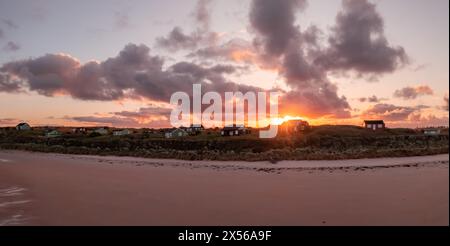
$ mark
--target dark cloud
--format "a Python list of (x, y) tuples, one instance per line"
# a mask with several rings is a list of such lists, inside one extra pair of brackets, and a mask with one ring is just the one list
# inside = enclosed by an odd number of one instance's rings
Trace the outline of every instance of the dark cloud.
[[(249, 16), (251, 27), (255, 35), (253, 43), (242, 40), (233, 39), (221, 45), (212, 44), (194, 51), (188, 56), (192, 58), (252, 63), (264, 68), (268, 67), (277, 69), (284, 78), (291, 91), (282, 96), (281, 101), (282, 111), (308, 116), (320, 117), (321, 116), (350, 117), (350, 106), (345, 97), (338, 95), (338, 87), (328, 80), (327, 72), (353, 70), (359, 73), (376, 75), (393, 71), (407, 63), (407, 56), (403, 48), (391, 46), (384, 35), (384, 24), (374, 5), (365, 0), (361, 1), (347, 0), (343, 1), (343, 9), (336, 18), (336, 24), (333, 28), (328, 47), (322, 47), (320, 40), (323, 32), (315, 26), (311, 26), (303, 30), (296, 24), (296, 14), (304, 9), (307, 4), (306, 0), (284, 0), (280, 1), (262, 0), (252, 0)], [(209, 1), (199, 1), (194, 14), (200, 27), (190, 34), (186, 34), (179, 28), (174, 28), (170, 34), (166, 37), (158, 39), (158, 45), (173, 51), (181, 49), (196, 49), (201, 45), (206, 44), (204, 35), (212, 33), (200, 31), (209, 21), (210, 17), (207, 8)], [(163, 75), (150, 77), (144, 73), (135, 78), (142, 83), (147, 84), (149, 80), (156, 80), (165, 79), (167, 84), (175, 83), (180, 77), (189, 74), (189, 78), (219, 81), (223, 86), (225, 82), (223, 75), (215, 73), (211, 74), (194, 64), (181, 62), (168, 69), (171, 75), (167, 78)], [(380, 102), (378, 98), (370, 97), (365, 99), (370, 102)], [(156, 87), (163, 95), (166, 89)]]
[(18, 43), (10, 41), (3, 47), (4, 52), (5, 51), (8, 51), (13, 52), (19, 50), (21, 47)]
[[(384, 35), (384, 24), (374, 5), (365, 0), (343, 0), (343, 9), (336, 18), (336, 22), (327, 46), (323, 46), (323, 32), (314, 25), (303, 29), (297, 24), (296, 17), (307, 5), (306, 0), (252, 0), (249, 17), (254, 39), (250, 41), (234, 39), (218, 46), (218, 35), (210, 30), (209, 0), (199, 0), (193, 13), (196, 23), (194, 30), (186, 33), (179, 27), (175, 27), (167, 36), (158, 38), (156, 42), (157, 47), (173, 51), (184, 49), (192, 51), (188, 58), (195, 58), (215, 64), (219, 61), (242, 62), (250, 63), (263, 68), (276, 69), (284, 79), (290, 91), (281, 97), (280, 107), (282, 112), (301, 116), (318, 117), (326, 116), (340, 118), (350, 117), (350, 106), (345, 97), (338, 94), (338, 86), (328, 79), (328, 73), (352, 70), (362, 74), (376, 75), (393, 71), (407, 63), (407, 56), (403, 48), (391, 46)], [(64, 94), (83, 100), (116, 100), (126, 98), (142, 98), (167, 102), (174, 91), (191, 92), (193, 83), (201, 83), (205, 91), (216, 91), (220, 93), (226, 91), (260, 91), (260, 88), (238, 84), (228, 80), (228, 75), (234, 74), (239, 70), (236, 66), (224, 65), (216, 65), (206, 66), (191, 62), (181, 62), (165, 67), (163, 58), (151, 55), (148, 46), (129, 44), (118, 55), (101, 62), (90, 62), (83, 64), (71, 56), (59, 54), (49, 54), (41, 57), (8, 63), (0, 68), (3, 75), (8, 76), (7, 83), (10, 91), (29, 90), (48, 96)], [(366, 101), (379, 102), (377, 97), (368, 97)], [(6, 91), (7, 85), (0, 85), (0, 91)], [(19, 80), (11, 81), (12, 76)], [(113, 115), (120, 119), (122, 115)]]
[(176, 51), (182, 49), (193, 49), (197, 47), (199, 42), (201, 41), (203, 37), (201, 33), (195, 32), (192, 33), (188, 35), (189, 34), (184, 34), (183, 30), (179, 27), (175, 27), (167, 36), (168, 37), (161, 37), (157, 38), (156, 42), (158, 47), (164, 48), (170, 51)]
[(214, 45), (202, 48), (195, 51), (188, 55), (188, 57), (193, 58), (198, 58), (204, 60), (213, 60), (241, 62), (252, 63), (256, 62), (255, 58), (256, 54), (251, 43), (245, 40), (241, 39), (232, 39), (223, 44), (219, 45)]
[(378, 98), (377, 96), (373, 95), (374, 96), (366, 97), (362, 97), (358, 99), (359, 102), (363, 102), (376, 103), (387, 100), (386, 98)]
[(316, 62), (328, 70), (334, 70), (347, 71), (352, 70), (360, 74), (379, 74), (392, 72), (403, 65), (408, 64), (408, 57), (404, 49), (400, 46), (396, 47), (390, 45), (384, 33), (384, 21), (376, 9), (375, 5), (366, 0), (343, 0), (343, 10), (339, 12), (336, 18), (336, 24), (332, 29), (332, 34), (329, 38), (329, 47)]
[(304, 53), (300, 46), (288, 49), (281, 64), (280, 72), (285, 78), (287, 84), (293, 89), (281, 98), (281, 106), (288, 114), (293, 112), (298, 115), (316, 118), (323, 116), (339, 118), (345, 118), (350, 117), (350, 106), (345, 97), (338, 95), (338, 87), (329, 81), (324, 72), (310, 63)]
[(416, 115), (423, 109), (429, 108), (428, 106), (422, 105), (416, 106), (414, 107), (398, 106), (390, 104), (377, 104), (364, 111), (361, 115), (363, 118), (372, 119), (382, 119), (386, 121), (403, 121), (407, 120)]
[(229, 65), (216, 65), (212, 67), (206, 68), (200, 66), (193, 63), (185, 62), (179, 62), (170, 67), (170, 71), (176, 74), (188, 74), (196, 80), (201, 80), (205, 78), (215, 81), (225, 82), (225, 78), (220, 75), (225, 74), (232, 74), (236, 72), (236, 67)]
[(263, 45), (264, 52), (270, 56), (279, 56), (286, 52), (289, 43), (298, 38), (299, 34), (299, 29), (295, 25), (295, 13), (304, 8), (306, 4), (306, 0), (282, 0), (278, 1), (266, 0), (253, 0), (251, 6), (249, 17), (251, 25), (258, 35), (254, 42), (259, 45)]
[(200, 26), (202, 30), (209, 30), (210, 20), (210, 12), (209, 7), (211, 3), (211, 0), (199, 0), (197, 3), (195, 10), (193, 13), (195, 19)]
[(22, 90), (22, 86), (20, 82), (11, 78), (12, 77), (8, 74), (6, 74), (0, 73), (0, 92), (14, 93), (21, 92)]
[(73, 74), (79, 67), (79, 62), (73, 58), (69, 56), (58, 54), (47, 54), (47, 55), (34, 59), (12, 62), (4, 64), (0, 69), (0, 71), (4, 73), (8, 76), (14, 76), (19, 78), (21, 83), (17, 85), (23, 87), (28, 87), (29, 90), (34, 91), (47, 96), (50, 96), (65, 89), (73, 78)]
[(4, 33), (2, 29), (0, 27), (0, 38), (1, 40), (4, 36)]
[(216, 42), (217, 38), (217, 33), (204, 31), (200, 30), (196, 30), (186, 35), (180, 27), (176, 27), (165, 37), (158, 37), (156, 40), (156, 47), (165, 49), (169, 51), (174, 52), (180, 50), (193, 50), (201, 45), (207, 45)]
[(318, 35), (322, 32), (316, 27), (307, 28), (303, 34), (295, 23), (296, 21), (295, 14), (306, 6), (306, 1), (292, 0), (275, 1), (267, 0), (253, 0), (249, 16), (251, 25), (256, 34), (254, 41), (256, 48), (260, 54), (260, 60), (269, 60), (275, 63), (280, 73), (285, 79), (287, 84), (291, 87), (291, 91), (282, 96), (280, 104), (282, 112), (312, 117), (328, 116), (342, 118), (350, 117), (350, 107), (345, 97), (341, 97), (337, 95), (338, 87), (327, 79), (326, 71), (315, 65), (313, 57), (317, 51), (318, 47)]
[(209, 6), (212, 0), (198, 0), (196, 7), (192, 15), (194, 16), (197, 26), (194, 31), (188, 34), (183, 31), (181, 27), (174, 27), (168, 35), (164, 37), (160, 37), (156, 39), (156, 47), (166, 49), (172, 52), (180, 50), (194, 50), (199, 46), (214, 43), (217, 39), (218, 34), (209, 30), (210, 21)]
[(432, 89), (428, 86), (419, 86), (417, 87), (406, 87), (399, 90), (396, 90), (394, 93), (394, 97), (401, 98), (402, 98), (405, 100), (411, 100), (415, 99), (420, 96), (431, 95), (435, 94), (434, 93)]
[(320, 117), (341, 118), (348, 118), (352, 115), (349, 111), (350, 107), (345, 97), (341, 97), (337, 96), (337, 87), (332, 84), (327, 84), (328, 88), (322, 89), (319, 87), (311, 87), (300, 90), (292, 90), (283, 95), (280, 99), (280, 113), (288, 115), (299, 115), (305, 117), (316, 118)]
[(139, 46), (130, 44), (125, 47), (117, 57), (111, 58), (101, 63), (93, 62), (82, 64), (77, 60), (71, 56), (60, 54), (48, 54), (37, 58), (7, 63), (0, 68), (1, 71), (15, 76), (21, 79), (23, 87), (30, 90), (46, 96), (52, 96), (59, 93), (68, 94), (75, 98), (87, 100), (114, 100), (126, 97), (125, 90), (133, 88), (134, 78), (140, 71), (152, 72), (161, 70), (163, 61), (158, 57), (153, 57), (149, 56), (149, 49), (144, 45)]
[[(190, 62), (179, 62), (163, 70), (163, 59), (157, 56), (151, 56), (149, 47), (142, 45), (128, 44), (116, 57), (110, 58), (102, 62), (90, 62), (82, 64), (76, 59), (70, 56), (62, 54), (48, 54), (38, 58), (12, 62), (4, 64), (0, 69), (2, 75), (1, 90), (11, 92), (27, 89), (46, 96), (53, 96), (61, 94), (66, 94), (78, 99), (87, 100), (101, 100), (106, 101), (127, 98), (144, 98), (152, 100), (168, 102), (172, 94), (177, 91), (192, 92), (192, 84), (201, 83), (206, 90), (221, 92), (228, 91), (258, 91), (262, 89), (244, 85), (239, 85), (226, 79), (225, 75), (235, 73), (237, 68), (229, 65), (217, 65), (209, 67), (204, 67)], [(11, 77), (18, 78), (12, 82)]]

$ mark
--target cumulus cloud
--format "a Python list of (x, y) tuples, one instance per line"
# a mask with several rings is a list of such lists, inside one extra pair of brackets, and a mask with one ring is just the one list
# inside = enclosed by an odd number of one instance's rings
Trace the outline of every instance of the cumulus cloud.
[(22, 90), (22, 86), (20, 81), (12, 79), (10, 75), (8, 74), (4, 74), (0, 73), (0, 92), (14, 93), (21, 92)]
[(415, 99), (420, 96), (433, 95), (434, 93), (432, 89), (428, 86), (419, 86), (417, 87), (406, 87), (399, 90), (396, 90), (394, 93), (394, 97), (401, 98), (405, 100), (411, 100)]
[(182, 49), (193, 49), (197, 47), (199, 42), (203, 39), (203, 34), (198, 32), (194, 32), (191, 34), (185, 34), (181, 28), (180, 27), (176, 27), (172, 29), (172, 31), (166, 36), (168, 37), (161, 37), (157, 38), (156, 42), (158, 47), (164, 48), (170, 51), (176, 51)]
[(378, 98), (378, 97), (374, 95), (369, 97), (364, 97), (358, 98), (358, 101), (363, 103), (366, 102), (373, 103), (377, 103), (388, 99), (384, 98)]
[(89, 62), (82, 64), (75, 58), (65, 54), (48, 54), (41, 57), (7, 63), (0, 68), (1, 80), (1, 90), (11, 92), (27, 89), (46, 96), (53, 96), (62, 94), (69, 95), (75, 98), (85, 100), (101, 100), (106, 101), (127, 98), (144, 98), (152, 100), (168, 102), (172, 93), (179, 91), (192, 92), (192, 84), (199, 83), (203, 85), (206, 90), (222, 92), (227, 91), (259, 91), (260, 89), (244, 85), (240, 85), (226, 79), (225, 75), (236, 72), (236, 68), (230, 65), (217, 65), (209, 67), (204, 67), (190, 62), (179, 62), (163, 70), (164, 60), (157, 56), (151, 56), (149, 47), (142, 45), (129, 44), (115, 57), (99, 62)]
[(264, 52), (271, 56), (273, 55), (278, 56), (282, 55), (286, 50), (290, 42), (298, 37), (299, 33), (299, 29), (295, 25), (295, 16), (296, 12), (302, 9), (306, 6), (306, 0), (282, 0), (278, 1), (266, 0), (253, 0), (251, 6), (249, 17), (251, 26), (256, 30), (259, 36), (255, 39), (255, 43), (263, 45)]
[[(37, 58), (7, 63), (0, 68), (0, 73), (3, 77), (0, 81), (0, 91), (8, 91), (14, 92), (28, 90), (47, 96), (53, 96), (63, 94), (84, 100), (116, 100), (126, 98), (145, 98), (150, 100), (167, 102), (171, 94), (176, 91), (191, 92), (193, 83), (202, 83), (204, 90), (225, 91), (260, 91), (260, 88), (238, 84), (228, 80), (228, 75), (235, 74), (238, 70), (236, 63), (242, 62), (264, 68), (276, 69), (283, 78), (289, 89), (280, 99), (281, 113), (312, 117), (326, 117), (345, 118), (350, 117), (351, 108), (345, 96), (339, 95), (338, 85), (329, 80), (328, 73), (336, 71), (355, 71), (360, 73), (377, 75), (394, 71), (409, 61), (403, 48), (391, 45), (385, 37), (383, 20), (377, 11), (375, 5), (365, 0), (343, 0), (343, 8), (337, 16), (331, 35), (324, 44), (322, 40), (323, 32), (314, 25), (303, 29), (297, 24), (296, 15), (306, 8), (307, 0), (252, 0), (248, 17), (251, 31), (254, 36), (252, 40), (232, 39), (219, 44), (218, 34), (210, 31), (210, 0), (199, 0), (193, 13), (196, 25), (192, 32), (186, 32), (176, 26), (167, 36), (158, 38), (156, 42), (157, 46), (172, 51), (184, 49), (191, 52), (188, 57), (200, 59), (199, 63), (207, 61), (214, 65), (206, 66), (191, 62), (179, 62), (166, 67), (162, 58), (150, 54), (150, 49), (144, 45), (129, 44), (116, 56), (100, 62), (81, 63), (73, 57), (62, 54), (48, 54)], [(366, 101), (379, 103), (380, 98), (368, 97)], [(234, 65), (216, 65), (219, 61), (227, 61)], [(120, 119), (124, 115), (112, 115)]]
[(341, 97), (337, 96), (337, 87), (331, 84), (328, 84), (329, 88), (323, 90), (319, 88), (315, 87), (306, 88), (302, 90), (292, 90), (283, 95), (280, 99), (280, 112), (283, 114), (289, 114), (298, 115), (303, 117), (316, 118), (322, 117), (339, 118), (348, 118), (352, 116), (349, 111), (350, 107), (345, 97)]
[(212, 0), (198, 0), (195, 10), (192, 14), (196, 22), (197, 28), (189, 34), (185, 33), (181, 27), (174, 27), (168, 35), (164, 37), (158, 37), (156, 40), (156, 45), (157, 47), (166, 49), (173, 52), (180, 50), (192, 50), (196, 48), (201, 45), (206, 45), (214, 42), (218, 39), (218, 34), (210, 31), (209, 27), (210, 23), (210, 19), (209, 6)]
[(190, 53), (187, 57), (194, 58), (198, 58), (202, 60), (228, 61), (250, 63), (258, 63), (256, 51), (251, 43), (242, 39), (237, 38), (230, 40), (223, 44), (217, 45), (212, 45), (202, 48), (196, 50)]
[(22, 47), (17, 43), (12, 41), (9, 41), (3, 48), (4, 51), (8, 51), (13, 52), (18, 50)]
[(334, 70), (347, 71), (352, 70), (361, 74), (378, 74), (391, 72), (408, 63), (408, 57), (403, 47), (390, 45), (384, 33), (384, 21), (376, 9), (375, 5), (366, 0), (343, 0), (343, 10), (339, 12), (336, 18), (336, 24), (332, 29), (332, 33), (328, 40), (329, 46), (322, 56), (317, 61), (319, 64), (329, 70)]
[(297, 12), (303, 10), (307, 4), (307, 1), (295, 0), (272, 1), (268, 0), (253, 0), (251, 6), (249, 17), (252, 28), (256, 34), (254, 41), (256, 48), (259, 52), (262, 60), (268, 60), (278, 64), (277, 66), (280, 73), (284, 78), (291, 90), (281, 98), (280, 106), (283, 113), (295, 114), (312, 117), (328, 116), (339, 117), (350, 117), (350, 107), (345, 97), (337, 95), (338, 87), (329, 81), (324, 70), (314, 64), (313, 60), (310, 56), (317, 47), (317, 35), (320, 33), (316, 27), (308, 28), (302, 33), (299, 26), (295, 24), (296, 20), (295, 16)]
[(221, 45), (200, 49), (192, 53), (198, 56), (206, 58), (213, 57), (225, 58), (234, 61), (240, 61), (235, 58), (240, 56), (247, 59), (240, 59), (246, 62), (250, 61), (261, 67), (275, 68), (280, 70), (281, 74), (287, 77), (287, 84), (296, 85), (299, 81), (314, 80), (325, 81), (327, 72), (345, 72), (354, 71), (360, 75), (364, 75), (371, 78), (375, 78), (384, 73), (390, 73), (409, 63), (408, 56), (403, 47), (391, 45), (384, 34), (384, 22), (377, 10), (375, 5), (366, 0), (342, 0), (342, 10), (337, 14), (336, 23), (332, 28), (331, 33), (326, 42), (322, 42), (324, 32), (314, 25), (303, 29), (296, 23), (296, 15), (307, 7), (307, 0), (283, 0), (279, 1), (263, 0), (253, 0), (250, 5), (249, 20), (252, 32), (255, 36), (251, 45), (236, 45), (236, 42), (231, 42)]
[(211, 17), (210, 16), (210, 12), (209, 7), (211, 3), (211, 0), (199, 0), (193, 13), (194, 16), (196, 21), (201, 27), (201, 29), (205, 30), (209, 30), (210, 21)]
[(4, 64), (0, 69), (0, 71), (6, 74), (7, 83), (13, 83), (12, 78), (17, 78), (17, 81), (21, 81), (20, 86), (26, 86), (31, 90), (44, 95), (50, 96), (64, 89), (72, 79), (74, 75), (73, 74), (80, 66), (79, 62), (73, 58), (69, 56), (61, 54), (47, 54), (47, 55), (34, 59), (12, 62)]
[(423, 109), (428, 108), (427, 106), (421, 105), (413, 107), (403, 106), (398, 106), (390, 104), (377, 104), (370, 107), (366, 110), (362, 112), (361, 117), (368, 119), (381, 119), (394, 122), (397, 121), (403, 121), (407, 120), (416, 115)]

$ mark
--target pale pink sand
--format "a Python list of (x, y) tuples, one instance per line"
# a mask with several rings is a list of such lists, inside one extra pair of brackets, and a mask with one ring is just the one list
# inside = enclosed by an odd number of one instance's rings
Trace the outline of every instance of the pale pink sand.
[[(272, 164), (265, 162), (248, 163), (242, 162), (228, 162), (159, 160), (123, 157), (82, 156), (5, 151), (0, 151), (0, 225), (28, 224), (35, 225), (449, 225), (449, 155), (418, 157), (333, 161), (289, 161)], [(5, 189), (20, 194), (5, 197)]]

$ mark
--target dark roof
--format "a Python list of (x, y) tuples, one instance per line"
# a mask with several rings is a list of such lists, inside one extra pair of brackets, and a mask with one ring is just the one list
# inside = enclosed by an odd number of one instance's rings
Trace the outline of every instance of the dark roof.
[(27, 125), (28, 126), (30, 124), (26, 123), (20, 123), (16, 126), (23, 126)]
[(191, 123), (190, 128), (203, 128), (205, 127), (201, 124), (192, 124)]
[(364, 121), (367, 125), (367, 123), (374, 124), (384, 124), (384, 121), (382, 120), (366, 120)]
[(237, 130), (242, 129), (242, 127), (232, 126), (226, 126), (222, 129), (225, 130)]

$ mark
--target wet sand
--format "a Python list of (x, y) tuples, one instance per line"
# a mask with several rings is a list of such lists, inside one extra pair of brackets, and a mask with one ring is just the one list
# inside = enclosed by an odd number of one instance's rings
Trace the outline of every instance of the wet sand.
[(226, 162), (163, 160), (122, 157), (105, 157), (50, 154), (0, 150), (0, 225), (445, 225), (449, 226), (449, 155), (417, 157), (327, 161), (284, 161), (274, 164), (267, 162)]

